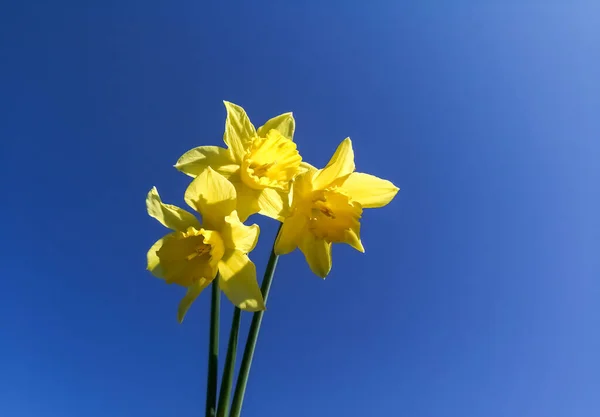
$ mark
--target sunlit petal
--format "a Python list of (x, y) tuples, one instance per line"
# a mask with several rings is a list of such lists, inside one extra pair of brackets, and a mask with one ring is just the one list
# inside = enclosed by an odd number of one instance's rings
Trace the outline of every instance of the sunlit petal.
[(325, 239), (316, 237), (307, 232), (299, 242), (299, 248), (303, 253), (312, 271), (318, 276), (324, 278), (327, 276), (331, 269), (332, 264), (331, 253), (331, 243), (327, 242)]
[(242, 222), (246, 221), (249, 216), (259, 212), (260, 208), (258, 202), (262, 190), (256, 190), (245, 185), (241, 180), (231, 182), (235, 187), (237, 199), (236, 209), (239, 217)]
[(298, 247), (299, 242), (308, 231), (306, 230), (308, 218), (305, 216), (299, 214), (295, 214), (285, 219), (277, 237), (274, 248), (276, 254), (281, 255), (288, 254)]
[(173, 230), (179, 231), (183, 231), (190, 227), (199, 227), (199, 221), (194, 215), (176, 206), (162, 203), (162, 202), (155, 186), (149, 192), (147, 196), (146, 203), (148, 214), (159, 221), (163, 225)]
[(245, 153), (248, 145), (251, 139), (256, 136), (256, 131), (245, 111), (242, 107), (226, 101), (224, 102), (227, 112), (227, 116), (225, 126), (224, 140), (228, 147), (232, 159), (240, 164)]
[(197, 210), (202, 216), (203, 225), (208, 228), (218, 230), (222, 224), (225, 217), (231, 213), (236, 207), (236, 192), (234, 186), (224, 177), (210, 168), (208, 168), (195, 178), (186, 190), (184, 198), (188, 205)]
[(219, 283), (220, 287), (232, 303), (244, 310), (249, 311), (259, 311), (265, 309), (263, 298), (257, 281), (255, 265), (251, 262), (248, 256), (237, 250), (229, 250), (219, 263)]
[(344, 231), (344, 242), (349, 244), (352, 247), (360, 252), (364, 253), (365, 251), (362, 242), (360, 238), (360, 222), (353, 227)]
[(225, 218), (225, 222), (221, 233), (226, 247), (232, 249), (236, 249), (244, 253), (247, 253), (253, 250), (258, 240), (259, 232), (259, 226), (255, 224), (251, 226), (244, 225), (239, 219), (237, 212), (233, 211), (230, 215)]
[(155, 276), (159, 278), (165, 278), (164, 271), (162, 270), (159, 257), (158, 258), (157, 253), (162, 247), (164, 242), (171, 234), (160, 239), (154, 243), (152, 247), (148, 250), (147, 255), (147, 269)]
[(175, 168), (184, 173), (193, 177), (198, 175), (209, 166), (221, 174), (227, 177), (239, 170), (239, 165), (232, 160), (230, 153), (227, 149), (215, 146), (200, 146), (188, 151), (181, 156), (175, 165)]
[(293, 139), (294, 132), (295, 128), (295, 121), (293, 116), (291, 112), (282, 114), (271, 119), (258, 129), (257, 134), (261, 137), (265, 137), (270, 130), (273, 129), (277, 130), (284, 136), (289, 139)]
[(259, 213), (263, 215), (279, 221), (283, 220), (285, 214), (289, 209), (289, 202), (288, 193), (274, 189), (266, 188), (259, 193), (258, 198)]
[(354, 159), (354, 155), (350, 138), (347, 138), (341, 142), (336, 151), (325, 168), (319, 171), (316, 175), (313, 182), (315, 189), (322, 189), (330, 185), (335, 180), (353, 172), (355, 168)]
[(316, 167), (313, 166), (307, 162), (303, 161), (302, 160), (298, 169), (298, 175), (308, 172), (316, 173), (318, 171)]
[(341, 188), (351, 199), (360, 203), (363, 208), (377, 208), (387, 205), (395, 196), (400, 189), (389, 181), (364, 173), (355, 173), (351, 174), (341, 182)]

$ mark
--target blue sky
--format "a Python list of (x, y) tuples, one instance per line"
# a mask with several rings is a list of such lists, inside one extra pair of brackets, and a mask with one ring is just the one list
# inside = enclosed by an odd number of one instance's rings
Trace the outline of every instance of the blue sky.
[[(181, 205), (188, 178), (171, 167), (180, 155), (194, 146), (222, 144), (224, 98), (244, 106), (257, 126), (275, 114), (293, 110), (297, 121), (296, 141), (305, 160), (322, 167), (345, 136), (353, 138), (357, 169), (391, 180), (402, 189), (390, 206), (363, 214), (364, 254), (336, 245), (332, 272), (325, 282), (312, 275), (299, 251), (281, 258), (269, 301), (243, 411), (245, 416), (332, 416), (399, 415), (415, 417), (591, 416), (600, 414), (600, 285), (599, 156), (600, 67), (598, 5), (593, 2), (300, 2), (229, 2), (105, 1), (80, 2), (11, 2), (0, 15), (0, 154), (2, 286), (0, 293), (0, 416), (82, 416), (147, 417), (202, 415), (204, 400), (209, 296), (203, 294), (180, 326), (175, 311), (184, 290), (154, 279), (145, 269), (145, 252), (166, 230), (145, 214), (144, 195), (155, 184), (165, 201)], [(262, 229), (260, 245), (252, 257), (263, 272), (276, 225), (257, 217)], [(226, 336), (232, 308), (224, 302), (222, 333)]]

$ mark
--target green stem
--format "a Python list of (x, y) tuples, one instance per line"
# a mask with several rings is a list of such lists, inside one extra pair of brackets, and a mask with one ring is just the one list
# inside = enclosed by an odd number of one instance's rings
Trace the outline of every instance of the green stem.
[(238, 338), (241, 314), (241, 310), (236, 307), (234, 311), (231, 328), (225, 365), (221, 385), (217, 413), (217, 417), (226, 417), (229, 409), (230, 397), (235, 368), (236, 352), (237, 352)]
[(209, 348), (207, 380), (206, 405), (206, 417), (216, 417), (216, 411), (217, 385), (219, 337), (219, 321), (220, 299), (220, 293), (218, 283), (218, 275), (211, 285), (212, 289), (211, 294), (211, 308), (209, 336)]
[[(254, 313), (245, 347), (242, 361), (237, 381), (231, 409), (230, 417), (239, 417), (240, 415), (250, 370), (264, 311), (259, 311)], [(279, 256), (276, 255), (273, 248), (266, 268), (261, 287), (262, 295), (266, 305), (269, 292)]]

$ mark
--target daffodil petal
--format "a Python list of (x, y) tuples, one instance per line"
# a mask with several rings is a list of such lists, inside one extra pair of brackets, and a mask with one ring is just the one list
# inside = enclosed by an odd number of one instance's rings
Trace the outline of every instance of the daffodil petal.
[(241, 163), (251, 139), (256, 136), (256, 131), (245, 111), (242, 107), (226, 101), (224, 102), (227, 112), (227, 116), (225, 126), (224, 140), (229, 149), (232, 159), (238, 163)]
[(155, 276), (159, 278), (165, 279), (164, 272), (161, 267), (160, 260), (157, 253), (163, 245), (166, 239), (173, 234), (170, 234), (160, 239), (154, 243), (152, 247), (148, 250), (147, 255), (147, 269)]
[(192, 149), (183, 154), (175, 164), (175, 168), (188, 175), (194, 177), (198, 175), (209, 166), (221, 174), (227, 177), (239, 170), (239, 165), (233, 161), (229, 152), (227, 149), (215, 146), (201, 146)]
[(352, 247), (362, 253), (366, 252), (361, 241), (359, 232), (360, 224), (357, 224), (356, 230), (350, 229), (345, 230), (344, 235), (344, 241)]
[(218, 230), (223, 223), (225, 217), (229, 215), (236, 207), (236, 192), (234, 186), (224, 177), (209, 167), (205, 170), (192, 181), (185, 193), (184, 198), (188, 205), (197, 210), (202, 216), (203, 225), (209, 229)]
[(168, 228), (178, 231), (185, 231), (189, 226), (198, 228), (200, 225), (198, 219), (192, 214), (176, 206), (162, 203), (156, 187), (153, 187), (149, 192), (147, 196), (146, 203), (148, 214), (152, 217), (156, 219), (162, 224)]
[(282, 135), (291, 140), (293, 140), (293, 138), (295, 127), (295, 120), (292, 113), (285, 113), (275, 117), (267, 121), (263, 126), (259, 127), (257, 133), (259, 137), (266, 137), (267, 133), (272, 129), (279, 131)]
[(253, 189), (249, 187), (239, 179), (232, 182), (235, 188), (237, 197), (237, 203), (236, 208), (239, 218), (242, 222), (246, 221), (249, 216), (260, 211), (258, 200), (262, 190)]
[(257, 202), (259, 207), (258, 213), (276, 220), (282, 221), (286, 212), (289, 210), (289, 193), (274, 189), (266, 188), (259, 193)]
[(358, 173), (356, 172), (349, 175), (341, 184), (342, 190), (353, 200), (359, 203), (364, 208), (376, 208), (385, 206), (393, 199), (399, 190), (392, 182), (364, 173)]
[(298, 247), (299, 242), (306, 231), (307, 222), (308, 220), (306, 216), (296, 214), (284, 219), (283, 224), (278, 234), (274, 247), (275, 253), (278, 255), (282, 255), (290, 253)]
[(315, 173), (318, 171), (316, 167), (313, 166), (307, 162), (303, 161), (301, 161), (298, 170), (298, 175), (308, 172), (312, 172)]
[(244, 253), (248, 253), (253, 250), (257, 243), (260, 229), (258, 225), (246, 226), (240, 221), (238, 216), (237, 211), (233, 211), (229, 216), (225, 217), (225, 222), (222, 231), (222, 236), (226, 246), (232, 249), (236, 249)]
[(178, 309), (178, 320), (181, 324), (183, 320), (192, 303), (196, 300), (200, 293), (211, 283), (213, 279), (202, 279), (192, 284), (189, 288), (188, 286), (186, 294), (180, 302)]
[(354, 159), (354, 154), (350, 138), (347, 138), (341, 142), (336, 151), (325, 168), (321, 169), (316, 175), (314, 179), (314, 189), (323, 189), (330, 185), (334, 181), (353, 172), (355, 168)]
[(316, 237), (310, 233), (305, 233), (303, 237), (299, 242), (299, 248), (303, 253), (310, 268), (318, 277), (325, 278), (331, 270), (332, 263), (331, 252), (331, 243), (327, 242), (325, 239)]
[(257, 311), (264, 310), (265, 306), (261, 292), (256, 277), (256, 267), (250, 260), (246, 254), (236, 250), (231, 250), (225, 253), (224, 257), (219, 263), (219, 283), (220, 287), (231, 302), (240, 308), (247, 311)]

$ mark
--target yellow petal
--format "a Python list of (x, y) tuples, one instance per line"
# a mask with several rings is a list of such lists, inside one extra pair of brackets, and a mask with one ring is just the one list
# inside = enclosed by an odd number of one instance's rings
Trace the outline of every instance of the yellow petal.
[(205, 280), (200, 280), (194, 283), (192, 286), (188, 287), (186, 295), (184, 297), (180, 302), (178, 309), (178, 320), (181, 324), (183, 320), (192, 303), (193, 303), (202, 291), (204, 289), (212, 282), (212, 280), (204, 279)]
[(161, 266), (159, 257), (158, 257), (157, 253), (162, 247), (166, 239), (172, 236), (174, 234), (170, 234), (156, 241), (147, 253), (147, 269), (156, 277), (164, 279), (165, 277), (164, 272)]
[(399, 190), (399, 188), (389, 181), (368, 174), (355, 172), (349, 175), (341, 184), (342, 190), (353, 200), (359, 203), (364, 208), (378, 208), (386, 205), (392, 200)]
[(291, 195), (292, 205), (296, 206), (305, 200), (312, 200), (313, 188), (313, 176), (318, 171), (308, 171), (297, 176), (292, 185)]
[(277, 255), (282, 255), (290, 253), (298, 246), (299, 242), (307, 231), (306, 229), (308, 218), (300, 214), (296, 214), (284, 219), (283, 224), (279, 232), (275, 243), (274, 250)]
[(314, 179), (314, 189), (323, 189), (330, 185), (335, 180), (353, 172), (355, 168), (354, 159), (354, 155), (350, 138), (347, 138), (341, 142), (336, 151), (325, 168), (321, 169), (316, 175)]
[(360, 238), (360, 223), (356, 227), (348, 229), (344, 231), (344, 242), (349, 244), (352, 247), (362, 253), (366, 252), (365, 251)]
[(248, 253), (254, 249), (258, 240), (259, 232), (259, 226), (255, 224), (251, 226), (244, 225), (239, 219), (237, 211), (233, 211), (230, 215), (225, 218), (225, 223), (222, 230), (222, 237), (227, 248), (236, 249), (244, 253)]
[(227, 116), (225, 126), (224, 140), (229, 149), (232, 159), (238, 163), (241, 163), (242, 158), (245, 154), (251, 139), (256, 136), (256, 131), (245, 111), (242, 107), (226, 101), (224, 102), (227, 112)]
[(259, 212), (260, 208), (258, 202), (258, 200), (262, 190), (254, 189), (248, 186), (238, 178), (238, 179), (232, 182), (236, 190), (237, 200), (236, 209), (239, 217), (242, 222), (246, 221), (249, 216)]
[(283, 221), (284, 216), (289, 209), (289, 192), (286, 192), (269, 188), (264, 188), (260, 193), (257, 200), (259, 209), (258, 213), (279, 221)]
[(209, 262), (212, 268), (214, 268), (214, 272), (211, 276), (215, 276), (218, 262), (223, 256), (225, 251), (225, 246), (222, 235), (216, 231), (204, 230), (203, 228), (202, 233), (204, 236), (204, 243), (210, 245), (210, 260)]
[(198, 175), (209, 166), (221, 174), (227, 177), (239, 170), (239, 165), (232, 160), (229, 152), (227, 149), (215, 146), (201, 146), (192, 149), (183, 154), (175, 164), (175, 168), (184, 173), (193, 177)]
[(148, 214), (159, 221), (163, 225), (173, 230), (180, 231), (185, 231), (189, 226), (198, 228), (200, 225), (198, 219), (192, 214), (176, 206), (162, 203), (156, 187), (153, 187), (149, 192), (147, 196), (146, 203)]
[(256, 277), (256, 267), (244, 253), (236, 250), (229, 250), (219, 263), (219, 283), (220, 287), (231, 302), (240, 308), (247, 311), (259, 311), (265, 309), (263, 298)]
[(207, 228), (215, 230), (219, 230), (224, 222), (224, 218), (230, 214), (236, 207), (236, 194), (234, 186), (224, 177), (210, 168), (208, 168), (195, 178), (186, 190), (184, 197), (187, 204), (198, 211), (202, 216), (203, 225)]
[(304, 161), (301, 161), (298, 170), (298, 175), (308, 172), (312, 172), (316, 173), (317, 170), (318, 172), (317, 168), (316, 168), (310, 164)]
[(291, 140), (293, 139), (294, 132), (295, 128), (295, 122), (292, 112), (288, 113), (284, 113), (269, 120), (262, 126), (257, 130), (257, 135), (261, 137), (266, 137), (267, 133), (272, 129), (279, 131), (282, 135)]
[(328, 243), (325, 239), (316, 237), (310, 233), (305, 233), (299, 244), (299, 248), (303, 253), (313, 273), (322, 278), (325, 278), (331, 270), (332, 263), (331, 252), (331, 243)]

